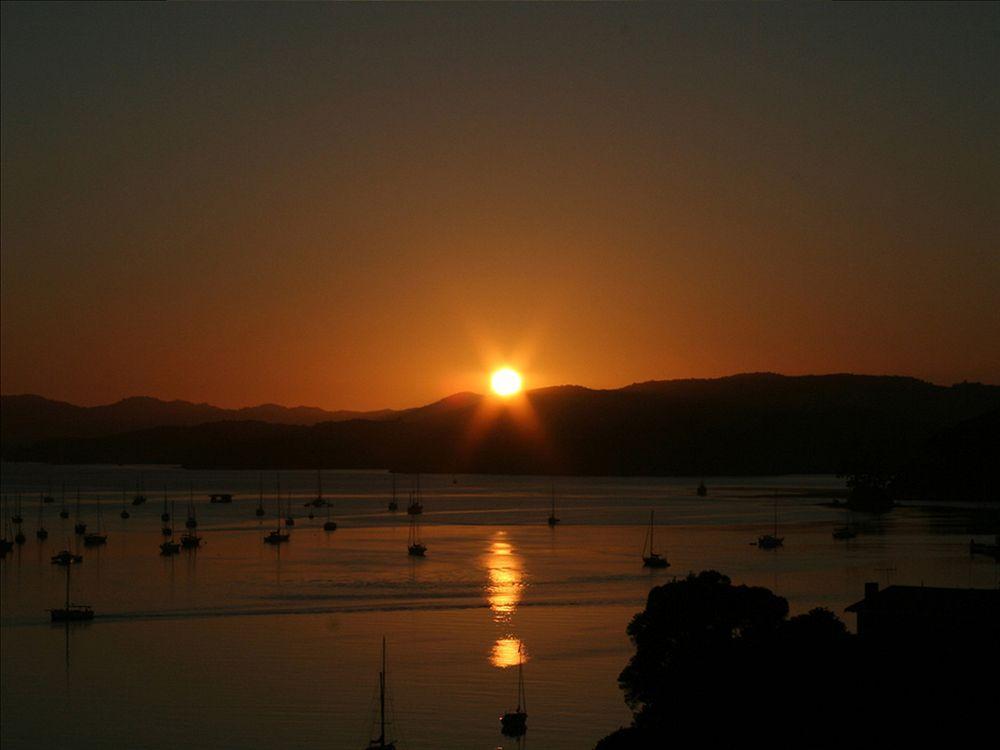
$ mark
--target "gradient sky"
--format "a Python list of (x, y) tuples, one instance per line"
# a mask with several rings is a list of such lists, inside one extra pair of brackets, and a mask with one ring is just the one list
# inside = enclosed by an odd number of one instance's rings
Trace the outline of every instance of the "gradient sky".
[(94, 404), (138, 393), (236, 406), (266, 401), (340, 408), (404, 407), (462, 390), (485, 391), (487, 369), (504, 361), (525, 369), (527, 387), (563, 383), (612, 388), (635, 381), (752, 371), (904, 373), (944, 383), (1000, 378), (1000, 5), (442, 5), (240, 4), (4, 5), (2, 15), (2, 389)]

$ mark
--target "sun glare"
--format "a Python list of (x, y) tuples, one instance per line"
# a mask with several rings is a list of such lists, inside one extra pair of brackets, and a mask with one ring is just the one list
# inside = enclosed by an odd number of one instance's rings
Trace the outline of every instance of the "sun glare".
[(521, 389), (522, 383), (522, 379), (519, 373), (510, 368), (502, 368), (492, 373), (491, 378), (491, 387), (496, 394), (503, 397), (507, 397), (515, 394)]

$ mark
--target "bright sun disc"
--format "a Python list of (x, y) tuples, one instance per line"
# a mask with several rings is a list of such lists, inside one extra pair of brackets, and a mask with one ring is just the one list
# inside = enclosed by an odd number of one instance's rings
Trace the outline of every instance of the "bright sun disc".
[(521, 389), (522, 383), (522, 378), (516, 371), (510, 368), (503, 368), (494, 372), (491, 377), (491, 387), (496, 394), (503, 397), (510, 396), (516, 393)]

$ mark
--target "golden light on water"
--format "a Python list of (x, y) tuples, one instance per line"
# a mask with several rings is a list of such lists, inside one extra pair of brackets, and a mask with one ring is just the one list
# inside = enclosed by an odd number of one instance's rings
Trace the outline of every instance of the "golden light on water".
[(522, 377), (518, 372), (508, 367), (504, 367), (493, 372), (491, 376), (491, 386), (493, 391), (498, 395), (502, 397), (512, 396), (521, 390), (522, 384)]
[(510, 544), (503, 539), (495, 539), (492, 544), (487, 559), (488, 584), (486, 588), (487, 599), (495, 622), (509, 622), (520, 600), (523, 586), (523, 574), (519, 560)]
[(517, 637), (504, 637), (496, 641), (493, 647), (491, 654), (490, 661), (493, 666), (501, 668), (516, 667), (519, 661), (519, 652), (521, 662), (526, 662), (530, 659), (522, 642)]

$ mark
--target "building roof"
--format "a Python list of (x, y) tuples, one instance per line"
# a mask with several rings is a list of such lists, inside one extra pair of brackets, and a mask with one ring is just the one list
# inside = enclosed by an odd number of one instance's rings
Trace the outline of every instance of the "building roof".
[(893, 585), (876, 592), (875, 597), (863, 599), (847, 607), (845, 611), (852, 612), (860, 612), (873, 610), (918, 613), (938, 613), (946, 611), (951, 615), (956, 616), (965, 614), (979, 616), (1000, 615), (1000, 589), (969, 589), (937, 587)]

